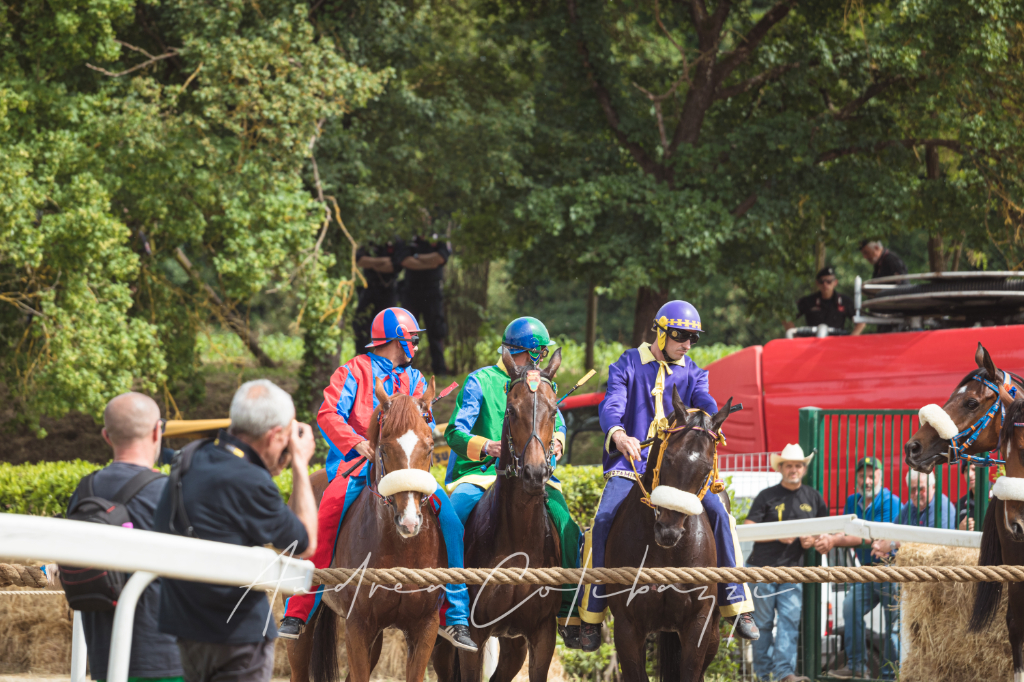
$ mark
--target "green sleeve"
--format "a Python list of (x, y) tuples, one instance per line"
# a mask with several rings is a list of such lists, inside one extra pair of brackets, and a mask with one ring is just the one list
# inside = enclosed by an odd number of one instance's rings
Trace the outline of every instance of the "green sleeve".
[(470, 433), (457, 429), (456, 425), (458, 421), (459, 412), (462, 406), (465, 389), (467, 387), (463, 386), (457, 395), (455, 408), (449, 420), (444, 436), (445, 440), (453, 452), (458, 456), (463, 458), (467, 457), (467, 446), (469, 441), (472, 436)]

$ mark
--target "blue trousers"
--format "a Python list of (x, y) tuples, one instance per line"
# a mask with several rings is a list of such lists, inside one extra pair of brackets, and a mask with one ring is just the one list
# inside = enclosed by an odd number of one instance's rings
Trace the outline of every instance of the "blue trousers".
[[(443, 488), (439, 486), (429, 504), (436, 510), (446, 547), (449, 568), (463, 568), (463, 540), (464, 528)], [(449, 584), (445, 586), (446, 601), (441, 608), (441, 626), (456, 625), (468, 625), (469, 605), (468, 591), (465, 584)], [(367, 486), (367, 472), (372, 472), (371, 467), (366, 466), (359, 475), (352, 476), (349, 481), (339, 527), (352, 503)], [(317, 592), (317, 605), (318, 607), (321, 593)]]
[(755, 584), (753, 588), (754, 622), (760, 632), (759, 640), (752, 642), (754, 675), (763, 680), (780, 680), (796, 672), (803, 587), (799, 584), (789, 583)]
[[(591, 559), (587, 567), (604, 568), (606, 544), (609, 532), (618, 511), (629, 492), (636, 483), (633, 479), (622, 477), (611, 477), (606, 482), (592, 529), (588, 532), (583, 557), (590, 553)], [(732, 520), (718, 496), (709, 492), (702, 500), (703, 507), (708, 516), (717, 547), (717, 567), (736, 567), (739, 553)], [(722, 616), (729, 617), (754, 610), (745, 585), (719, 582), (717, 604), (720, 608)], [(607, 605), (607, 585), (589, 585), (585, 587), (579, 615), (585, 623), (601, 623)]]
[(864, 617), (873, 610), (876, 605), (881, 604), (882, 616), (881, 623), (872, 623), (872, 629), (877, 631), (883, 628), (882, 634), (885, 641), (882, 679), (893, 680), (899, 665), (899, 639), (898, 586), (894, 583), (855, 583), (847, 593), (844, 604), (844, 647), (847, 655), (848, 667), (855, 672), (867, 667), (865, 656), (865, 630)]

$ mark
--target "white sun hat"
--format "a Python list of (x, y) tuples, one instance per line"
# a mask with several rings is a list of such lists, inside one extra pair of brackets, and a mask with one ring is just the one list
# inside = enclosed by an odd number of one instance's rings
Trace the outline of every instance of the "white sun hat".
[(781, 463), (787, 461), (800, 462), (806, 465), (810, 462), (814, 455), (814, 453), (805, 457), (802, 447), (798, 444), (787, 444), (780, 454), (772, 453), (770, 456), (770, 465), (776, 472), (780, 471)]

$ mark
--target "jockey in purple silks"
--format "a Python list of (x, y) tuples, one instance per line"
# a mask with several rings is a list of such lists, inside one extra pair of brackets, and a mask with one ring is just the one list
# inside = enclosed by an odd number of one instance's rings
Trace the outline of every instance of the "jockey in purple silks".
[[(591, 555), (587, 568), (605, 566), (605, 545), (617, 511), (637, 480), (630, 459), (641, 476), (647, 468), (648, 448), (640, 448), (640, 442), (653, 435), (659, 422), (672, 413), (672, 388), (676, 388), (685, 404), (712, 414), (718, 412), (718, 405), (709, 392), (707, 373), (685, 356), (703, 330), (697, 310), (687, 302), (677, 300), (666, 303), (658, 312), (654, 323), (657, 339), (654, 345), (644, 343), (639, 348), (627, 350), (609, 369), (607, 392), (599, 407), (601, 429), (606, 435), (603, 462), (606, 482), (592, 529), (588, 533), (582, 558)], [(742, 560), (735, 532), (735, 522), (717, 495), (708, 493), (701, 499), (716, 540), (718, 567), (736, 567)], [(745, 639), (756, 640), (759, 634), (751, 615), (754, 609), (748, 588), (743, 584), (721, 583), (718, 592), (718, 603), (722, 616), (732, 619), (737, 634)], [(596, 651), (601, 642), (601, 625), (607, 605), (606, 585), (591, 585), (586, 587), (579, 611), (582, 621), (581, 644), (584, 651)]]

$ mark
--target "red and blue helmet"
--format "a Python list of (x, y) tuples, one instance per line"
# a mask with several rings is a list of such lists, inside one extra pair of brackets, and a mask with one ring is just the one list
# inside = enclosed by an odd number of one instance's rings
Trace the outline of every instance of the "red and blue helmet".
[(661, 307), (657, 313), (654, 322), (654, 326), (657, 333), (657, 342), (660, 349), (664, 350), (668, 329), (673, 328), (691, 332), (698, 334), (703, 332), (700, 317), (695, 307), (686, 301), (674, 300), (668, 302)]
[(371, 327), (371, 341), (366, 347), (367, 349), (385, 344), (394, 340), (400, 340), (402, 348), (409, 359), (413, 358), (418, 340), (418, 334), (426, 331), (419, 328), (416, 318), (408, 310), (398, 307), (390, 307), (378, 313), (373, 320)]

